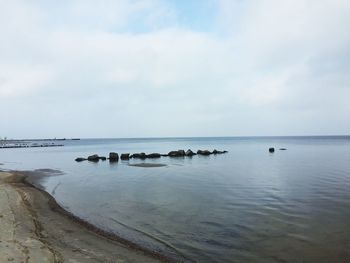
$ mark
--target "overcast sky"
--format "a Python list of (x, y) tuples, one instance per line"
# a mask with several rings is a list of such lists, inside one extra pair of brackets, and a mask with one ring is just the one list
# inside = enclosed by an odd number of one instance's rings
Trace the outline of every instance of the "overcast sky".
[(0, 0), (0, 135), (12, 138), (95, 137), (219, 136), (350, 134), (350, 0), (128, 0), (100, 1), (87, 0), (59, 1)]

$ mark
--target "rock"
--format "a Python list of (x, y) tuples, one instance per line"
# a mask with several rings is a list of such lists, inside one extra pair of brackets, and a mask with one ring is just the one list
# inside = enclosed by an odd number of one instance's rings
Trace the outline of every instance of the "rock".
[(272, 153), (276, 152), (275, 151), (275, 148), (271, 147), (270, 149), (269, 147), (269, 152)]
[(183, 150), (178, 150), (178, 152), (181, 156), (185, 156), (185, 151)]
[(130, 154), (128, 153), (123, 153), (122, 155), (121, 153), (120, 159), (123, 160), (129, 160), (130, 156)]
[(192, 151), (193, 150), (188, 149), (185, 154), (187, 156), (192, 156), (197, 154)]
[(93, 154), (95, 155), (88, 156), (87, 160), (90, 161), (94, 162), (98, 162), (100, 158), (97, 154)]
[(214, 149), (212, 153), (215, 154), (223, 154), (228, 152), (226, 151), (219, 151), (215, 149)]
[(105, 157), (99, 157), (100, 160), (105, 161), (108, 159)]
[(160, 158), (161, 156), (161, 154), (157, 153), (152, 153), (145, 156), (148, 158)]
[(288, 149), (285, 148), (281, 148), (278, 150), (284, 151)]
[(176, 151), (170, 151), (168, 154), (169, 157), (174, 157), (178, 156), (178, 152)]
[(168, 157), (168, 154), (161, 154), (162, 157)]
[(211, 154), (211, 152), (207, 150), (198, 150), (197, 153), (199, 155), (206, 155), (207, 156)]
[(112, 152), (110, 152), (109, 155), (109, 160), (112, 162), (118, 162), (119, 158), (119, 157), (118, 153)]
[(86, 158), (79, 157), (74, 160), (77, 162), (81, 162), (87, 160)]
[(181, 157), (185, 156), (185, 151), (183, 150), (179, 150), (177, 151), (172, 151), (168, 153), (168, 156), (171, 157)]
[(143, 151), (142, 153), (135, 153), (130, 156), (130, 158), (131, 158), (146, 159), (146, 155)]

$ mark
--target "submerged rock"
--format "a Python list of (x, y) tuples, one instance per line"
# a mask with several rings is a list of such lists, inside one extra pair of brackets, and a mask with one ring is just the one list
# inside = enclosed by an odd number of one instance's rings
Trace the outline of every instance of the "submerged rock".
[[(79, 157), (74, 160), (77, 162), (81, 162), (87, 160), (86, 158)], [(1, 164), (0, 163), (0, 165), (1, 165)]]
[(145, 156), (148, 158), (160, 158), (161, 156), (161, 154), (159, 153), (152, 153)]
[(110, 152), (109, 155), (109, 160), (112, 162), (118, 162), (119, 158), (119, 157), (118, 153), (112, 152)]
[(105, 157), (99, 157), (100, 160), (105, 161), (108, 159)]
[(94, 162), (98, 162), (100, 158), (97, 154), (93, 154), (95, 155), (88, 156), (87, 160), (90, 161)]
[(185, 154), (185, 155), (190, 157), (191, 156), (195, 155), (197, 154), (192, 151), (193, 150), (188, 149)]
[(285, 148), (281, 148), (278, 150), (284, 151), (288, 149)]
[(275, 151), (275, 148), (271, 147), (270, 149), (269, 147), (269, 152), (272, 153), (276, 152)]
[(197, 153), (199, 155), (204, 155), (209, 156), (207, 155), (213, 154), (208, 150), (198, 150)]
[(161, 167), (167, 166), (166, 164), (152, 163), (139, 163), (137, 164), (129, 164), (129, 166), (140, 167), (146, 168)]
[(120, 159), (123, 160), (129, 160), (130, 156), (130, 154), (128, 153), (123, 153), (122, 155), (121, 153)]

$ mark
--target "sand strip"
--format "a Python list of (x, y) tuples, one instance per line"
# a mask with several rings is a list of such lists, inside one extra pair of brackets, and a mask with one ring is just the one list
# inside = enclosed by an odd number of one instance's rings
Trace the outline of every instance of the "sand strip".
[(24, 176), (19, 173), (14, 173), (0, 172), (0, 262), (97, 262), (172, 262), (169, 259), (155, 252), (149, 251), (128, 241), (100, 230), (93, 226), (77, 218), (60, 207), (56, 202), (53, 197), (25, 182)]

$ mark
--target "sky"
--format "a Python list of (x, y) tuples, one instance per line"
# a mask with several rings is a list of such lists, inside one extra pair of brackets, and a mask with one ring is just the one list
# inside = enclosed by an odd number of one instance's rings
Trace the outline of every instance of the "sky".
[(350, 0), (117, 0), (69, 0), (55, 1), (33, 0), (0, 0), (0, 137), (17, 138), (99, 138), (222, 136), (326, 135), (345, 135), (350, 133)]

